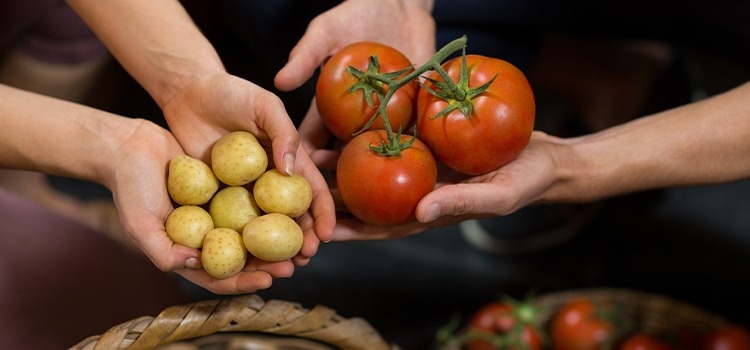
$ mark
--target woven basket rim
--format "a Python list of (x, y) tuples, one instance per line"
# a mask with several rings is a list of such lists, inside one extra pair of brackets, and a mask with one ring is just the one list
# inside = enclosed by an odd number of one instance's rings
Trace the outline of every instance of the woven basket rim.
[(657, 293), (625, 288), (584, 288), (572, 289), (539, 295), (534, 299), (534, 303), (539, 309), (539, 319), (543, 322), (550, 322), (555, 310), (566, 302), (583, 297), (596, 301), (604, 301), (615, 302), (631, 317), (643, 322), (645, 326), (659, 324), (663, 326), (668, 323), (677, 326), (686, 327), (701, 331), (709, 330), (718, 326), (726, 325), (730, 322), (723, 317), (711, 312), (706, 309), (678, 299)]
[(306, 308), (295, 302), (273, 299), (266, 300), (255, 294), (242, 295), (187, 303), (168, 307), (156, 316), (143, 316), (115, 325), (102, 334), (89, 336), (68, 350), (125, 349), (152, 349), (179, 341), (185, 341), (219, 333), (244, 332), (264, 333), (313, 340), (342, 349), (385, 350), (399, 350), (398, 345), (387, 342), (366, 320), (360, 317), (344, 318), (334, 310), (322, 305)]

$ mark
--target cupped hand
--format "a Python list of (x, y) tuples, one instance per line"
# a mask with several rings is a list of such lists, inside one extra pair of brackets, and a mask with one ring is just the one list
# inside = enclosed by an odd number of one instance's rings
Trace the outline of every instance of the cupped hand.
[[(435, 189), (424, 197), (416, 207), (416, 220), (402, 225), (384, 227), (367, 224), (353, 217), (339, 214), (334, 234), (334, 241), (393, 239), (419, 233), (432, 228), (456, 224), (464, 220), (508, 215), (526, 206), (540, 202), (544, 194), (559, 177), (556, 173), (557, 163), (560, 159), (558, 148), (566, 141), (535, 130), (528, 146), (514, 161), (492, 172), (474, 177), (469, 177), (451, 171), (443, 166), (439, 170), (439, 182)], [(313, 159), (320, 166), (335, 169), (337, 151), (320, 149), (312, 154)], [(340, 212), (346, 211), (334, 188), (333, 191)]]
[(333, 201), (323, 176), (300, 145), (298, 132), (288, 115), (281, 100), (274, 94), (244, 79), (221, 72), (210, 76), (197, 79), (164, 105), (163, 109), (170, 129), (188, 155), (202, 159), (210, 164), (211, 147), (222, 136), (232, 131), (243, 130), (252, 133), (271, 154), (271, 166), (278, 168), (282, 173), (289, 174), (293, 172), (302, 174), (311, 185), (313, 190), (313, 201), (311, 207), (311, 216), (302, 217), (299, 221), (306, 233), (304, 248), (301, 254), (294, 262), (303, 263), (315, 253), (319, 241), (330, 241), (335, 223), (335, 215)]
[(277, 263), (264, 262), (257, 259), (250, 259), (242, 272), (229, 278), (220, 280), (211, 277), (201, 267), (199, 250), (173, 243), (167, 235), (164, 226), (165, 219), (173, 209), (166, 185), (168, 162), (174, 156), (183, 153), (181, 147), (169, 132), (147, 121), (134, 119), (127, 122), (135, 125), (123, 144), (117, 146), (119, 153), (113, 162), (115, 166), (109, 179), (104, 182), (112, 192), (125, 231), (131, 239), (160, 270), (176, 272), (192, 282), (212, 292), (220, 294), (232, 294), (253, 292), (270, 286), (274, 278), (288, 277), (293, 273), (294, 265), (290, 260)]
[(346, 45), (360, 41), (375, 41), (392, 46), (405, 54), (413, 63), (420, 65), (428, 60), (435, 52), (435, 22), (431, 15), (431, 1), (413, 0), (347, 0), (321, 14), (311, 21), (305, 33), (290, 53), (288, 62), (277, 74), (275, 80), (276, 87), (283, 91), (293, 90), (309, 80), (317, 68), (323, 64), (325, 60)]

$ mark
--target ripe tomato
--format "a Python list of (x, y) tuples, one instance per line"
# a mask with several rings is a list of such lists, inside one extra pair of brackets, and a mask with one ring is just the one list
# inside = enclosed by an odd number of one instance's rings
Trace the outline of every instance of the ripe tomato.
[(614, 330), (612, 323), (607, 319), (600, 317), (600, 312), (612, 311), (612, 309), (604, 310), (605, 305), (595, 304), (589, 299), (583, 298), (572, 300), (563, 305), (553, 318), (551, 322), (551, 326), (550, 335), (553, 348), (557, 350), (575, 350), (604, 349), (606, 344), (612, 341)]
[(370, 130), (358, 135), (345, 145), (338, 161), (336, 173), (337, 183), (341, 198), (347, 208), (354, 216), (367, 223), (379, 225), (394, 225), (404, 223), (414, 218), (416, 206), (421, 199), (434, 188), (437, 180), (437, 165), (430, 151), (423, 143), (409, 135), (400, 135), (401, 142), (413, 140), (413, 144), (396, 155), (391, 156), (378, 153), (370, 148), (387, 141), (387, 133), (383, 130)]
[(618, 350), (671, 350), (674, 348), (672, 346), (660, 340), (649, 334), (641, 332), (639, 332), (631, 335), (626, 338), (620, 346)]
[(745, 350), (750, 349), (750, 332), (744, 327), (737, 325), (729, 325), (718, 328), (705, 336), (702, 350), (737, 350), (741, 349)]
[[(469, 331), (486, 333), (489, 337), (497, 336), (505, 337), (502, 342), (502, 349), (516, 350), (520, 349), (537, 350), (543, 348), (543, 342), (535, 318), (536, 310), (528, 303), (512, 303), (499, 301), (487, 304), (474, 313), (468, 324)], [(497, 348), (498, 344), (494, 344), (487, 340), (479, 339), (473, 339), (462, 347), (467, 350), (491, 350)]]
[[(536, 109), (534, 95), (526, 78), (520, 70), (508, 62), (503, 60), (479, 55), (466, 55), (467, 70), (466, 81), (462, 82), (459, 78), (462, 68), (462, 57), (453, 58), (442, 65), (453, 81), (458, 83), (460, 89), (464, 91), (482, 86), (496, 77), (485, 91), (473, 97), (471, 93), (462, 101), (454, 96), (446, 100), (431, 93), (428, 89), (436, 90), (438, 85), (428, 80), (419, 92), (417, 102), (417, 135), (426, 143), (437, 159), (456, 171), (471, 175), (483, 174), (499, 168), (516, 158), (529, 142), (534, 125)], [(460, 109), (455, 109), (445, 115), (438, 116), (449, 105), (457, 106), (461, 104), (468, 105), (471, 109), (469, 114), (465, 115)], [(442, 82), (443, 80), (435, 71), (431, 71), (426, 77)]]
[[(332, 56), (324, 65), (317, 80), (316, 91), (316, 105), (323, 122), (338, 139), (348, 141), (367, 124), (375, 114), (379, 105), (379, 99), (375, 91), (381, 90), (383, 96), (388, 92), (388, 88), (384, 83), (369, 79), (356, 77), (348, 71), (348, 67), (353, 67), (362, 72), (367, 72), (371, 64), (371, 56), (377, 56), (380, 73), (391, 73), (408, 69), (403, 75), (413, 71), (413, 65), (404, 54), (392, 47), (374, 42), (357, 42), (344, 47)], [(392, 129), (396, 132), (400, 128), (406, 132), (415, 121), (415, 103), (419, 85), (416, 79), (398, 89), (390, 99), (386, 108), (386, 113)], [(367, 130), (384, 129), (383, 118), (379, 116)], [(368, 89), (372, 105), (368, 105), (364, 92)], [(353, 91), (351, 89), (356, 84), (360, 84)]]

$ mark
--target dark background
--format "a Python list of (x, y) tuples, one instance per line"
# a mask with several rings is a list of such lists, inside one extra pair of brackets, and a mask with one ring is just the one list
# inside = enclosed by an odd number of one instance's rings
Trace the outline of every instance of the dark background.
[[(295, 301), (309, 307), (318, 304), (329, 306), (345, 317), (363, 316), (388, 339), (407, 349), (424, 349), (432, 342), (435, 331), (456, 314), (466, 317), (480, 306), (505, 293), (520, 298), (533, 289), (540, 294), (579, 288), (617, 287), (653, 292), (691, 303), (739, 323), (750, 325), (748, 268), (750, 263), (750, 180), (723, 185), (659, 190), (619, 196), (602, 201), (600, 210), (592, 222), (568, 241), (542, 250), (515, 256), (487, 254), (468, 244), (457, 227), (447, 227), (392, 241), (325, 243), (308, 266), (297, 269), (293, 277), (275, 281), (271, 288), (257, 293), (263, 297)], [(275, 91), (269, 82), (284, 62), (290, 46), (302, 33), (313, 10), (285, 6), (283, 0), (275, 7), (248, 12), (232, 1), (219, 4), (186, 1), (186, 5), (195, 14), (197, 22), (216, 45), (230, 71)], [(676, 41), (679, 57), (653, 97), (661, 108), (686, 102), (695, 88), (712, 95), (747, 81), (750, 76), (744, 61), (726, 53), (729, 37), (719, 33), (715, 45), (690, 47)], [(114, 63), (100, 83), (104, 88), (91, 101), (118, 113), (133, 116), (149, 116), (161, 123), (160, 112), (146, 94)], [(522, 28), (538, 27), (538, 31), (509, 31), (517, 34), (495, 45), (490, 42), (487, 47), (503, 49), (521, 68), (530, 69), (539, 43), (548, 33), (561, 33), (557, 29), (522, 22)], [(545, 120), (567, 123), (568, 113), (560, 112), (558, 96), (539, 94), (539, 125), (549, 125)], [(298, 92), (280, 93), (291, 116), (298, 121), (309, 106), (312, 83)], [(456, 33), (477, 30), (469, 41), (500, 29), (483, 24), (463, 30), (467, 23), (448, 19), (441, 41), (450, 40)], [(108, 195), (93, 186), (61, 179), (52, 179), (59, 187), (84, 196)], [(184, 289), (193, 300), (218, 297), (185, 282)], [(567, 28), (565, 35), (581, 35), (581, 28)], [(273, 19), (293, 15), (298, 19), (279, 22)], [(701, 79), (687, 76), (696, 69)], [(612, 33), (617, 39), (628, 33)], [(444, 8), (447, 3), (438, 1), (438, 8)]]

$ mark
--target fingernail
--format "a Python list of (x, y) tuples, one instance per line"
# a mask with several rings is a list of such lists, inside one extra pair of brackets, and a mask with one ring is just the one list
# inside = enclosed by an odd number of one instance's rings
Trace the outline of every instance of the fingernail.
[(425, 217), (424, 219), (424, 223), (427, 223), (436, 220), (440, 215), (440, 205), (436, 203), (434, 203), (429, 205), (426, 211)]
[(185, 261), (185, 267), (191, 269), (199, 269), (201, 268), (201, 264), (199, 260), (197, 258), (193, 257), (189, 258)]
[(284, 154), (282, 159), (283, 163), (283, 167), (286, 174), (290, 175), (293, 174), (294, 168), (294, 164), (295, 158), (294, 160), (294, 155), (290, 153), (285, 153), (287, 154)]

